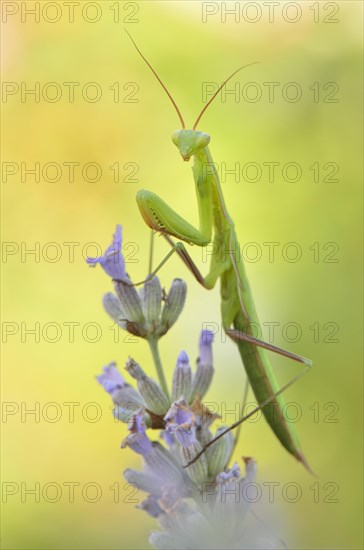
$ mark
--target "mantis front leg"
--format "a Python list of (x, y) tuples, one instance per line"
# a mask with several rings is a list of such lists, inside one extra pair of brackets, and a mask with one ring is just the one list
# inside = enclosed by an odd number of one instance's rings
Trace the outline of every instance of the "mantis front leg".
[[(174, 244), (170, 237), (170, 235), (189, 244), (193, 244), (203, 247), (210, 243), (212, 238), (213, 221), (211, 187), (211, 184), (208, 178), (202, 178), (198, 166), (195, 165), (193, 170), (195, 182), (199, 219), (199, 230), (183, 218), (162, 199), (159, 196), (152, 192), (144, 190), (138, 191), (136, 199), (140, 211), (146, 224), (153, 230), (162, 233), (190, 270), (194, 275), (199, 283), (206, 288), (210, 289), (214, 287), (218, 279), (228, 266), (223, 263), (219, 262), (217, 258), (213, 257), (211, 263), (210, 270), (207, 276), (203, 277), (184, 246), (181, 242)], [(163, 261), (161, 265), (167, 260), (167, 256)]]
[(148, 191), (142, 190), (137, 193), (137, 203), (144, 220), (152, 229), (164, 234), (166, 239), (173, 248), (151, 275), (155, 275), (175, 251), (178, 254), (199, 283), (206, 288), (210, 289), (214, 287), (217, 280), (226, 268), (226, 266), (217, 262), (213, 256), (212, 260), (210, 270), (206, 277), (202, 275), (186, 249), (182, 242), (174, 243), (170, 238), (170, 235), (180, 239), (190, 244), (195, 244), (199, 246), (204, 246), (211, 242), (212, 224), (209, 224), (211, 213), (211, 208), (204, 208), (200, 206), (200, 229), (197, 229), (179, 215), (162, 199), (157, 195)]
[(198, 195), (199, 213), (199, 219), (200, 225), (199, 229), (196, 228), (183, 218), (162, 199), (154, 193), (146, 190), (139, 190), (136, 197), (138, 206), (144, 220), (149, 227), (156, 231), (170, 235), (182, 240), (187, 243), (201, 246), (205, 246), (211, 242), (212, 232), (212, 219), (211, 202), (205, 200)]

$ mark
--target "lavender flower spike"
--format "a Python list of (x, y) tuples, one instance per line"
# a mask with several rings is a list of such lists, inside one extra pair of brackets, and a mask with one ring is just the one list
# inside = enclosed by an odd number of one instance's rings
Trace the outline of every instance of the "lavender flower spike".
[(105, 272), (113, 279), (122, 280), (126, 278), (125, 264), (123, 255), (121, 251), (122, 245), (122, 229), (121, 225), (117, 225), (112, 244), (107, 249), (103, 256), (96, 258), (87, 258), (86, 261), (90, 266), (94, 266), (99, 263)]
[[(217, 416), (211, 413), (201, 401), (201, 397), (211, 381), (213, 375), (212, 358), (212, 346), (213, 334), (209, 331), (202, 331), (200, 339), (200, 355), (193, 381), (196, 395), (193, 401), (188, 396), (191, 386), (191, 370), (186, 352), (179, 353), (173, 376), (173, 394), (180, 396), (171, 405), (155, 381), (146, 374), (140, 366), (130, 358), (127, 364), (127, 371), (137, 382), (139, 392), (126, 382), (113, 362), (106, 366), (97, 378), (99, 382), (111, 396), (115, 406), (114, 416), (124, 422), (128, 422), (129, 433), (122, 443), (122, 447), (128, 447), (143, 458), (143, 470), (127, 469), (124, 473), (125, 479), (147, 495), (138, 507), (157, 520), (161, 529), (152, 533), (149, 540), (159, 550), (186, 549), (210, 549), (261, 550), (280, 548), (285, 545), (257, 522), (251, 514), (250, 486), (255, 484), (256, 464), (252, 458), (244, 458), (246, 474), (242, 477), (239, 465), (235, 462), (229, 469), (229, 461), (234, 443), (233, 433), (229, 432), (213, 444), (194, 463), (190, 463), (213, 436), (209, 427)], [(148, 438), (146, 428), (162, 430), (163, 438), (169, 448)], [(216, 431), (217, 435), (227, 428), (222, 426)], [(118, 282), (118, 284), (133, 287), (129, 283)]]

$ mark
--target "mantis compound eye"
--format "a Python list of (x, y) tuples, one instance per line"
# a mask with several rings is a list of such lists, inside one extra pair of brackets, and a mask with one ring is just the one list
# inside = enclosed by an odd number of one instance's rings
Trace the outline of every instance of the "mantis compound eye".
[(196, 147), (199, 148), (203, 148), (207, 146), (209, 144), (210, 140), (210, 136), (206, 133), (201, 132), (197, 137), (196, 142)]
[(179, 145), (181, 135), (183, 131), (184, 130), (178, 130), (174, 132), (173, 132), (172, 136), (172, 140), (174, 144), (178, 147)]

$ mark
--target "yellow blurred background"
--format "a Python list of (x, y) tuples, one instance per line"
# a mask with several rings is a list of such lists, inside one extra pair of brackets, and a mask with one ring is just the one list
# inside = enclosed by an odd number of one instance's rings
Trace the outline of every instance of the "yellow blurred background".
[[(234, 459), (252, 455), (258, 460), (261, 495), (256, 512), (293, 548), (361, 548), (362, 443), (361, 294), (361, 194), (362, 125), (361, 86), (362, 10), (360, 2), (282, 2), (271, 12), (266, 3), (172, 2), (80, 2), (73, 6), (61, 2), (2, 2), (3, 39), (2, 249), (3, 433), (2, 460), (3, 548), (145, 548), (155, 521), (134, 506), (144, 495), (133, 495), (121, 476), (126, 467), (140, 467), (139, 457), (118, 447), (126, 432), (125, 426), (112, 420), (109, 398), (95, 380), (103, 365), (114, 359), (122, 369), (130, 354), (152, 375), (153, 367), (146, 343), (128, 341), (124, 332), (115, 333), (101, 305), (101, 297), (112, 285), (101, 269), (90, 270), (83, 260), (109, 245), (116, 223), (123, 224), (127, 270), (135, 281), (144, 277), (148, 268), (149, 235), (134, 201), (138, 188), (152, 189), (193, 223), (198, 223), (191, 166), (183, 163), (169, 137), (179, 121), (162, 89), (137, 54), (122, 28), (127, 28), (169, 88), (190, 126), (203, 106), (203, 85), (220, 82), (240, 65), (254, 61), (261, 62), (236, 76), (227, 89), (236, 93), (215, 99), (198, 128), (211, 134), (211, 152), (220, 170), (236, 170), (236, 174), (226, 173), (221, 186), (247, 258), (247, 270), (267, 339), (269, 323), (276, 323), (274, 343), (313, 358), (315, 368), (286, 394), (306, 456), (317, 477), (311, 476), (282, 449), (264, 421), (244, 425)], [(202, 323), (219, 323), (219, 289), (208, 292), (199, 287), (178, 259), (172, 258), (159, 274), (166, 289), (176, 276), (188, 282), (187, 304), (179, 321), (161, 343), (162, 357), (169, 380), (179, 351), (185, 348), (194, 364)], [(244, 375), (234, 344), (224, 344), (219, 331), (214, 342), (216, 377), (206, 400), (235, 411), (242, 394)], [(294, 363), (271, 357), (281, 384), (298, 371)], [(157, 237), (154, 264), (168, 252), (167, 243)], [(192, 252), (206, 273), (200, 249)], [(225, 418), (227, 424), (236, 419), (233, 414)]]

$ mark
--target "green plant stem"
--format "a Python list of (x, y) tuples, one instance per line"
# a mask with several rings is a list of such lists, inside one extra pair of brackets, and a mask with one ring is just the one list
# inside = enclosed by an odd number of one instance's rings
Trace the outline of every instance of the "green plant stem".
[(161, 388), (164, 393), (168, 398), (170, 400), (169, 392), (164, 373), (160, 357), (158, 345), (158, 340), (152, 337), (151, 336), (148, 340), (154, 363)]

